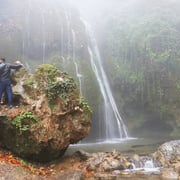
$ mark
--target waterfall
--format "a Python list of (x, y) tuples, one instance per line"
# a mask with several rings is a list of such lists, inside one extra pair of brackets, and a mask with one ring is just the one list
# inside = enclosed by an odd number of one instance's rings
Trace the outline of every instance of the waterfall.
[(24, 25), (22, 36), (22, 53), (21, 51), (22, 55), (22, 61), (25, 62), (25, 58), (26, 52), (28, 48), (27, 48), (29, 44), (30, 30), (29, 31), (30, 27), (29, 23), (30, 21), (30, 16), (31, 2), (32, 1), (28, 0), (27, 9), (26, 13), (24, 15), (25, 19), (24, 17), (24, 23), (23, 27)]
[(65, 68), (65, 59), (63, 55), (64, 55), (64, 36), (63, 38), (64, 34), (64, 29), (62, 25), (60, 34), (61, 40), (60, 48), (61, 46), (60, 51), (61, 57), (63, 61), (63, 68)]
[(72, 28), (72, 33), (73, 47), (73, 62), (75, 66), (76, 75), (78, 79), (80, 93), (82, 94), (82, 84), (81, 80), (82, 76), (79, 72), (78, 63), (76, 61), (75, 53), (75, 49), (76, 43), (75, 45), (76, 41), (75, 32)]
[[(65, 12), (65, 16), (67, 24), (67, 55), (68, 55), (72, 54), (70, 53), (71, 45), (71, 38), (70, 25), (69, 14), (66, 10)], [(69, 58), (68, 59), (69, 61)]]
[(67, 37), (68, 35), (67, 40), (67, 53), (69, 57), (68, 60), (70, 60), (70, 55), (72, 55), (72, 59), (75, 69), (75, 74), (78, 80), (79, 90), (82, 95), (82, 75), (80, 74), (78, 64), (76, 60), (76, 36), (75, 31), (71, 26), (70, 16), (71, 14), (65, 11), (65, 16), (67, 24)]
[(103, 112), (101, 112), (104, 117), (100, 121), (100, 127), (104, 127), (102, 129), (103, 132), (100, 132), (99, 138), (102, 140), (106, 140), (106, 141), (114, 139), (121, 139), (128, 138), (128, 135), (126, 127), (121, 117), (119, 112), (115, 101), (109, 84), (108, 79), (105, 72), (103, 68), (102, 61), (96, 40), (93, 35), (91, 28), (87, 22), (82, 19), (81, 19), (83, 23), (85, 26), (89, 40), (88, 51), (90, 56), (91, 66), (96, 78), (99, 85), (101, 94), (103, 99)]
[(150, 157), (145, 157), (141, 156), (143, 157), (139, 157), (139, 159), (132, 159), (132, 164), (131, 162), (132, 167), (131, 171), (139, 171), (139, 170), (152, 172), (155, 171), (153, 172), (157, 171), (159, 172), (161, 166), (158, 161), (157, 162), (154, 158)]
[(44, 31), (45, 25), (45, 20), (44, 13), (42, 10), (41, 14), (42, 22), (42, 62), (44, 65), (45, 61), (46, 47), (46, 43), (45, 30)]

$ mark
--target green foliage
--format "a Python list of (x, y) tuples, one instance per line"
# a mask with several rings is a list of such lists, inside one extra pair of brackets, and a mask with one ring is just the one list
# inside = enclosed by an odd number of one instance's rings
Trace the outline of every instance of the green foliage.
[(39, 88), (39, 90), (40, 90), (46, 93), (48, 100), (51, 105), (56, 103), (58, 99), (59, 98), (66, 99), (73, 95), (75, 96), (77, 93), (76, 85), (73, 79), (69, 77), (66, 73), (60, 73), (54, 66), (46, 64), (42, 65), (37, 69), (37, 70), (34, 75), (34, 79), (35, 79)]
[(18, 115), (12, 120), (11, 119), (11, 124), (15, 126), (20, 132), (29, 130), (32, 125), (37, 122), (38, 122), (38, 118), (31, 112), (23, 112)]
[(83, 109), (84, 111), (89, 112), (90, 117), (92, 113), (92, 111), (86, 100), (82, 97), (80, 97), (79, 102), (79, 107)]
[[(144, 123), (155, 124), (155, 118), (164, 128), (168, 126), (175, 128), (175, 123), (177, 114), (180, 107), (180, 88), (179, 84), (180, 70), (180, 63), (179, 59), (180, 53), (180, 26), (179, 22), (180, 18), (180, 14), (177, 7), (178, 2), (171, 3), (166, 1), (154, 2), (154, 4), (148, 1), (144, 4), (141, 2), (137, 6), (132, 9), (135, 11), (128, 10), (129, 14), (127, 13), (125, 19), (124, 16), (120, 11), (118, 15), (108, 19), (108, 21), (103, 21), (103, 26), (99, 32), (101, 37), (100, 41), (102, 51), (106, 66), (105, 67), (116, 97), (121, 100), (120, 105), (124, 113), (127, 120), (130, 119), (129, 121), (130, 127), (132, 122), (130, 115), (135, 112), (145, 118), (141, 122), (137, 120), (137, 124), (142, 125)], [(142, 8), (145, 4), (147, 6), (146, 11)], [(168, 124), (166, 121), (171, 121), (174, 123)], [(102, 30), (106, 32), (102, 35)]]
[(42, 88), (46, 87), (49, 83), (54, 82), (56, 77), (58, 74), (58, 70), (53, 66), (49, 64), (44, 64), (42, 65), (38, 68), (34, 74), (34, 78), (38, 84), (38, 86)]
[(64, 80), (56, 82), (49, 82), (49, 83), (46, 89), (45, 89), (48, 99), (50, 102), (55, 101), (57, 97), (59, 97), (65, 99), (71, 96), (73, 94), (71, 94), (76, 87), (76, 85), (73, 80), (74, 79), (68, 79)]
[(34, 75), (26, 79), (23, 86), (25, 90), (29, 95), (32, 99), (36, 99), (37, 96), (40, 91), (44, 91), (46, 87), (47, 87), (49, 83), (54, 82), (59, 72), (58, 71), (54, 66), (48, 64), (44, 64), (40, 66), (39, 67), (35, 72)]

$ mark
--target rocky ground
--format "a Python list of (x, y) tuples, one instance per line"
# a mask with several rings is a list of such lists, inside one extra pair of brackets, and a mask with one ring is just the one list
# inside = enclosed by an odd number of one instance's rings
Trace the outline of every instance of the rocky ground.
[[(169, 143), (166, 143), (159, 148), (151, 157), (155, 158), (158, 154), (159, 159), (164, 165), (164, 167), (161, 167), (159, 171), (144, 171), (142, 168), (136, 171), (133, 171), (130, 162), (142, 162), (150, 156), (142, 156), (134, 155), (131, 157), (126, 157), (118, 151), (108, 152), (88, 153), (83, 151), (79, 151), (69, 156), (65, 156), (60, 159), (47, 164), (39, 164), (30, 162), (19, 158), (15, 155), (6, 150), (0, 149), (0, 180), (33, 180), (47, 180), (66, 180), (89, 180), (104, 179), (110, 180), (119, 179), (123, 180), (127, 179), (136, 180), (147, 179), (151, 180), (180, 179), (180, 172), (179, 141), (174, 141)], [(169, 148), (172, 143), (177, 148)], [(166, 152), (167, 158), (165, 159), (164, 153)], [(168, 149), (168, 153), (166, 150)]]
[(79, 157), (75, 156), (71, 156), (62, 158), (62, 159), (55, 162), (52, 162), (48, 164), (39, 164), (26, 161), (19, 158), (13, 154), (6, 150), (1, 149), (0, 152), (0, 180), (6, 179), (7, 180), (29, 180), (33, 179), (36, 180), (52, 179), (50, 180), (63, 179), (79, 179), (92, 176), (91, 173), (88, 173), (85, 168), (84, 170), (84, 165), (85, 161), (82, 161)]

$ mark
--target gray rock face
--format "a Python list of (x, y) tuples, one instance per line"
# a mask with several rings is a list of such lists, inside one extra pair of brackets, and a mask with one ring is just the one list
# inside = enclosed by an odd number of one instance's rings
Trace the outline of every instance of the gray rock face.
[(167, 142), (163, 144), (159, 147), (157, 152), (154, 153), (154, 157), (160, 162), (161, 162), (162, 166), (165, 167), (171, 167), (177, 163), (179, 163), (180, 161), (180, 140), (176, 140), (168, 142)]
[(87, 162), (87, 169), (90, 171), (107, 172), (111, 172), (115, 170), (123, 170), (129, 168), (129, 166), (132, 164), (118, 151), (115, 151), (111, 152), (104, 152), (94, 153), (90, 156), (88, 156), (85, 154), (83, 155), (86, 155), (88, 159)]
[(91, 111), (85, 100), (81, 97), (73, 79), (66, 74), (60, 72), (52, 66), (48, 65), (41, 65), (32, 76), (25, 71), (23, 69), (16, 73), (13, 81), (14, 83), (13, 89), (14, 97), (14, 103), (19, 107), (15, 107), (12, 109), (7, 109), (5, 105), (1, 108), (0, 119), (0, 138), (1, 144), (15, 153), (22, 157), (28, 158), (32, 160), (41, 161), (49, 161), (63, 155), (70, 144), (76, 143), (88, 135), (91, 124)]
[(155, 158), (161, 163), (162, 167), (165, 167), (161, 170), (162, 176), (162, 177), (172, 179), (178, 179), (178, 178), (180, 174), (180, 140), (176, 140), (168, 142), (167, 142), (161, 145), (158, 149), (158, 151), (157, 151), (153, 154), (154, 158)]

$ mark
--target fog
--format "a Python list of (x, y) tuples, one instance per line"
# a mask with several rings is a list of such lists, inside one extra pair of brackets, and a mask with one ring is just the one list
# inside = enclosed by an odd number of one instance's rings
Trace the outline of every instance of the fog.
[(180, 1), (176, 0), (129, 0), (111, 0), (107, 1), (103, 0), (69, 0), (70, 5), (71, 4), (79, 10), (82, 15), (92, 20), (96, 21), (97, 19), (95, 18), (100, 17), (103, 19), (109, 16), (119, 16), (122, 14), (126, 13), (130, 15), (132, 15), (133, 12), (136, 13), (144, 11), (142, 12), (148, 12), (148, 10), (152, 8), (156, 8), (156, 5), (158, 5), (163, 8), (166, 7), (168, 7), (170, 5), (176, 4)]
[[(166, 9), (170, 7), (174, 8), (174, 13), (178, 12), (180, 7), (180, 1), (176, 0), (124, 0), (69, 0), (69, 3), (79, 11), (80, 15), (84, 18), (88, 20), (95, 30), (97, 27), (103, 33), (103, 28), (102, 30), (103, 23), (105, 23), (108, 21), (113, 21), (111, 20), (120, 18), (125, 20), (129, 18), (135, 19), (135, 21), (141, 21), (142, 17), (149, 16), (155, 12), (155, 13), (162, 12), (164, 8), (167, 12), (165, 13), (170, 13)], [(109, 25), (108, 29), (112, 28)], [(134, 18), (137, 17), (136, 19)]]
[(125, 10), (128, 6), (129, 4), (133, 5), (131, 4), (136, 0), (125, 0), (127, 1), (121, 0), (120, 1), (116, 0), (107, 1), (101, 0), (89, 0), (85, 1), (81, 0), (69, 0), (70, 3), (80, 11), (81, 15), (90, 20), (93, 22), (95, 22), (101, 18), (102, 18), (101, 20), (110, 16), (116, 15), (117, 13), (119, 14)]
[[(33, 68), (42, 63), (56, 63), (57, 67), (71, 74), (78, 81), (78, 77), (82, 82), (82, 89), (83, 93), (97, 113), (99, 111), (96, 108), (101, 101), (98, 86), (92, 71), (90, 63), (90, 54), (88, 51), (90, 41), (84, 24), (82, 18), (86, 20), (91, 26), (93, 30), (95, 39), (99, 48), (103, 66), (107, 75), (117, 103), (126, 120), (125, 124), (135, 132), (140, 129), (145, 132), (150, 126), (158, 131), (163, 128), (164, 132), (168, 129), (171, 131), (171, 126), (167, 125), (166, 121), (171, 121), (175, 122), (176, 118), (173, 113), (177, 110), (166, 113), (166, 109), (171, 110), (173, 106), (170, 101), (168, 108), (164, 106), (172, 98), (176, 104), (175, 99), (178, 99), (177, 86), (173, 80), (178, 78), (179, 72), (177, 60), (179, 56), (180, 42), (179, 38), (180, 24), (180, 0), (77, 0), (1, 0), (0, 13), (0, 54), (8, 59), (20, 59)], [(172, 88), (167, 89), (165, 84), (170, 84)], [(100, 120), (100, 115), (95, 114), (96, 119)], [(172, 121), (171, 117), (175, 118)], [(159, 122), (157, 127), (157, 121)]]

